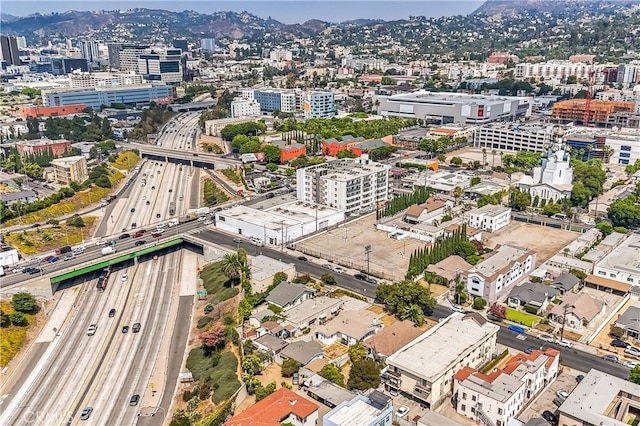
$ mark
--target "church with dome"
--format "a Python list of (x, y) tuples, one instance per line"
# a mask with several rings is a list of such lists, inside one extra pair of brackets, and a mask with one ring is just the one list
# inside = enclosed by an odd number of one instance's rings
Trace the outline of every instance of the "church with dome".
[(562, 199), (570, 196), (573, 186), (573, 171), (570, 166), (570, 148), (564, 141), (564, 130), (558, 125), (554, 130), (552, 143), (545, 145), (545, 151), (538, 166), (533, 169), (533, 176), (526, 175), (519, 181), (519, 187), (521, 191), (529, 193), (533, 200), (536, 196), (541, 200), (552, 201), (556, 202)]

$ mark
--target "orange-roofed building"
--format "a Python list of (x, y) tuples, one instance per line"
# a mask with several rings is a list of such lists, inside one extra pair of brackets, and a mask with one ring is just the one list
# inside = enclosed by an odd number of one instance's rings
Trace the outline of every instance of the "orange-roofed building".
[(307, 399), (286, 388), (280, 388), (275, 392), (242, 412), (234, 416), (225, 422), (225, 426), (279, 426), (284, 423), (291, 423), (298, 426), (315, 426), (318, 421), (318, 406), (314, 403)]
[(338, 140), (334, 138), (327, 139), (322, 141), (321, 146), (322, 154), (336, 157), (338, 152), (345, 150), (350, 150), (356, 145), (364, 141), (364, 138), (360, 137), (355, 138), (350, 135), (343, 135), (342, 140)]
[(464, 367), (454, 375), (454, 397), (457, 413), (473, 419), (481, 418), (484, 422), (504, 426), (517, 417), (529, 400), (533, 398), (551, 383), (557, 377), (559, 364), (559, 351), (549, 348), (543, 352), (539, 350), (533, 350), (530, 354), (520, 353), (508, 359), (503, 369), (495, 369), (485, 375), (470, 367)]
[(302, 155), (306, 155), (306, 144), (300, 144), (295, 141), (288, 142), (280, 140), (276, 140), (271, 142), (271, 144), (280, 147), (280, 163), (286, 163)]
[(77, 105), (55, 106), (20, 106), (20, 112), (22, 117), (25, 118), (56, 117), (82, 113), (88, 106), (84, 104), (75, 104)]

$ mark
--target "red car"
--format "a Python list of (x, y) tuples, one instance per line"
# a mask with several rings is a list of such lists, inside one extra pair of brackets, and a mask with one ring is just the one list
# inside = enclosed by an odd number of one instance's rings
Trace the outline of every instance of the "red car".
[(162, 234), (160, 233), (154, 233), (153, 232), (152, 237), (158, 238), (161, 237)]

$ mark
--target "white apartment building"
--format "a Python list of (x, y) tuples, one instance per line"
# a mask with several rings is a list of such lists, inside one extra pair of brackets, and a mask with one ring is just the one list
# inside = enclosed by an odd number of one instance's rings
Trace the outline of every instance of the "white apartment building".
[(640, 234), (633, 233), (594, 266), (593, 275), (602, 277), (628, 284), (636, 286), (640, 286)]
[(544, 353), (538, 349), (528, 355), (521, 353), (514, 356), (507, 362), (504, 368), (483, 375), (471, 368), (464, 368), (455, 375), (454, 388), (454, 398), (456, 411), (460, 414), (475, 420), (479, 420), (485, 424), (493, 424), (497, 426), (504, 426), (510, 424), (511, 420), (516, 419), (528, 400), (534, 397), (557, 377), (559, 362), (559, 351), (549, 348)]
[(254, 99), (235, 98), (231, 103), (231, 117), (234, 118), (245, 117), (260, 116), (260, 104)]
[(290, 50), (282, 49), (274, 49), (269, 52), (269, 59), (273, 61), (292, 61), (293, 57), (292, 53)]
[[(542, 77), (546, 80), (551, 79), (562, 79), (574, 74), (579, 79), (588, 79), (592, 65), (584, 63), (578, 63), (562, 60), (554, 60), (550, 61), (537, 63), (524, 63), (516, 64), (514, 77), (517, 79), (536, 78)], [(595, 64), (594, 69), (597, 78), (604, 66)]]
[(51, 160), (51, 165), (53, 168), (56, 182), (63, 185), (68, 185), (71, 181), (75, 181), (81, 183), (88, 179), (87, 158), (81, 155), (79, 156), (75, 156), (59, 158)]
[(297, 181), (297, 200), (322, 205), (351, 213), (356, 212), (369, 212), (375, 210), (379, 203), (389, 200), (389, 187), (388, 174), (392, 166), (371, 161), (365, 153), (359, 158), (354, 159), (346, 158), (298, 169), (296, 177)]
[(448, 400), (453, 390), (454, 375), (464, 367), (477, 368), (491, 359), (494, 354), (499, 326), (488, 321), (477, 313), (466, 314), (454, 313), (449, 316), (387, 358), (388, 369), (386, 373), (388, 378), (385, 384), (386, 390), (399, 391), (417, 400), (432, 410)]
[(624, 165), (632, 164), (638, 159), (640, 159), (640, 131), (637, 129), (622, 129), (607, 133), (605, 143), (612, 149), (613, 153), (610, 158), (609, 163)]
[(485, 299), (490, 303), (496, 301), (503, 292), (509, 291), (512, 286), (522, 281), (535, 267), (536, 253), (527, 249), (510, 245), (498, 245), (490, 255), (467, 272), (467, 291), (474, 297), (481, 297)]
[(494, 232), (508, 225), (510, 221), (511, 208), (499, 205), (488, 204), (480, 208), (470, 211), (469, 225), (477, 229), (481, 229), (488, 232)]
[(364, 395), (357, 395), (352, 399), (339, 404), (323, 416), (323, 426), (392, 426), (393, 400), (388, 396), (374, 389), (368, 396)]
[(334, 93), (329, 91), (325, 92), (315, 91), (309, 91), (304, 94), (303, 109), (306, 118), (329, 118), (335, 115), (336, 110), (335, 103)]
[(135, 72), (123, 73), (96, 72), (94, 73), (73, 73), (69, 75), (70, 88), (74, 89), (85, 88), (91, 88), (109, 86), (140, 85), (144, 83), (143, 77)]

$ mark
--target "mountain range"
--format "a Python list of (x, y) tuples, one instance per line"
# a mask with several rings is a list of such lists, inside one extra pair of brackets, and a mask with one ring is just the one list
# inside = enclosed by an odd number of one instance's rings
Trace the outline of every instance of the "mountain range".
[[(259, 39), (267, 34), (273, 38), (312, 37), (332, 26), (347, 27), (375, 26), (396, 24), (403, 21), (388, 22), (381, 20), (361, 19), (335, 24), (318, 20), (310, 20), (303, 23), (288, 25), (270, 18), (265, 19), (247, 12), (218, 12), (207, 14), (190, 11), (175, 12), (164, 10), (138, 8), (129, 10), (97, 11), (69, 11), (62, 13), (41, 14), (37, 13), (26, 17), (18, 17), (4, 14), (0, 14), (2, 33), (25, 36), (30, 44), (45, 44), (49, 41), (55, 42), (79, 38), (126, 42), (169, 42), (174, 38), (184, 37), (194, 39), (212, 36), (219, 40)], [(640, 0), (489, 0), (471, 14), (468, 19), (483, 17), (509, 18), (522, 13), (538, 12), (578, 17), (611, 15), (640, 6)], [(437, 23), (439, 18), (422, 18)]]

